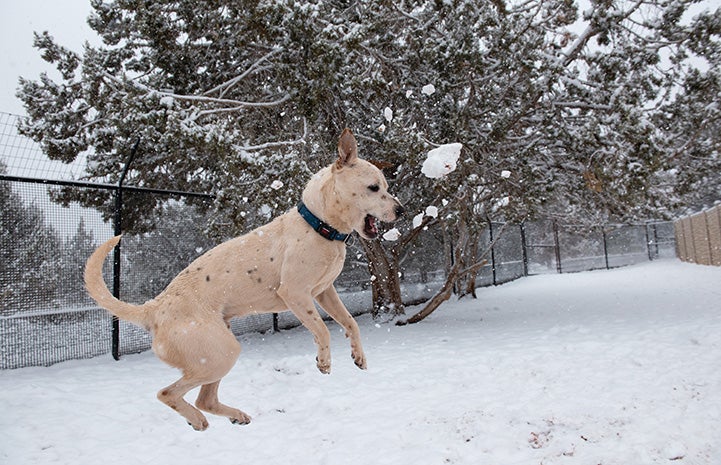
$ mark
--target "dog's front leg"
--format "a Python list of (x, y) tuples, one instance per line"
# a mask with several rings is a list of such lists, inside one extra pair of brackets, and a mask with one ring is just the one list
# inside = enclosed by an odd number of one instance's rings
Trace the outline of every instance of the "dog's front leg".
[(325, 324), (319, 314), (314, 304), (311, 296), (306, 292), (290, 289), (281, 285), (277, 292), (286, 305), (306, 328), (314, 335), (315, 342), (317, 346), (317, 366), (320, 371), (325, 374), (330, 373), (331, 366), (330, 347), (330, 334)]
[(319, 294), (316, 298), (321, 307), (339, 324), (345, 329), (346, 335), (350, 340), (352, 358), (357, 366), (362, 369), (367, 369), (366, 360), (361, 341), (359, 328), (356, 322), (339, 297), (333, 285)]

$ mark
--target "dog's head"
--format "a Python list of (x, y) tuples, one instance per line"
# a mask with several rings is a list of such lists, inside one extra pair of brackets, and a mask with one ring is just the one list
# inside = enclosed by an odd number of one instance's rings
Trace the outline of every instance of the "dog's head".
[(388, 193), (388, 184), (382, 172), (375, 166), (369, 162), (358, 157), (358, 151), (357, 142), (353, 134), (349, 129), (345, 129), (340, 137), (338, 145), (338, 158), (331, 168), (334, 180), (334, 191), (340, 206), (347, 212), (347, 220), (354, 230), (367, 239), (375, 239), (379, 233), (377, 221), (394, 222), (404, 213), (404, 208), (396, 198)]

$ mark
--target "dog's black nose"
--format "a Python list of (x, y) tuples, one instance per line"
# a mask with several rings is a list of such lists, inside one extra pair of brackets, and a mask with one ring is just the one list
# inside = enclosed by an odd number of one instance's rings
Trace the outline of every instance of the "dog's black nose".
[(405, 210), (403, 206), (399, 205), (397, 207), (396, 205), (395, 212), (397, 217), (401, 217), (405, 212)]

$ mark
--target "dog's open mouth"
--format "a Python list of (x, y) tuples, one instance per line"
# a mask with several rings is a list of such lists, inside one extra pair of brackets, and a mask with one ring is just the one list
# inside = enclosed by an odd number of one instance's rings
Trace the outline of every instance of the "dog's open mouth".
[(369, 214), (365, 217), (363, 233), (366, 237), (370, 239), (374, 239), (378, 236), (379, 232), (376, 224), (377, 218)]

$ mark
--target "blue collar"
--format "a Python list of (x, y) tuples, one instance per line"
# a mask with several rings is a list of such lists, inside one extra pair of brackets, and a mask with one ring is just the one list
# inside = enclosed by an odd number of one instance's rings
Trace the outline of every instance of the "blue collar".
[(321, 220), (312, 213), (301, 200), (297, 207), (299, 213), (312, 228), (320, 235), (326, 239), (331, 241), (336, 240), (346, 242), (350, 236), (350, 234), (344, 234), (339, 232), (334, 228)]

